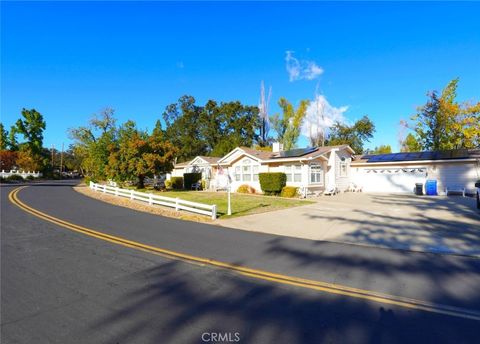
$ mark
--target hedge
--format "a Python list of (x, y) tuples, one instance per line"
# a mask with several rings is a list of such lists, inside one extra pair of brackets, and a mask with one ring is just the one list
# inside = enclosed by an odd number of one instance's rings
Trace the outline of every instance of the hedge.
[(11, 181), (23, 181), (24, 179), (21, 175), (15, 174), (11, 175), (6, 178), (6, 180)]
[(176, 190), (180, 190), (183, 189), (184, 181), (183, 177), (171, 177), (172, 187), (172, 188)]
[(184, 173), (183, 175), (184, 187), (185, 189), (190, 190), (192, 185), (193, 184), (201, 181), (202, 175), (202, 173)]
[(267, 195), (277, 195), (281, 193), (282, 189), (286, 184), (286, 174), (282, 172), (271, 172), (269, 173), (259, 173), (259, 180), (262, 191)]
[(282, 197), (286, 197), (290, 198), (298, 196), (297, 195), (298, 187), (289, 186), (285, 186), (284, 188), (283, 186), (280, 196)]

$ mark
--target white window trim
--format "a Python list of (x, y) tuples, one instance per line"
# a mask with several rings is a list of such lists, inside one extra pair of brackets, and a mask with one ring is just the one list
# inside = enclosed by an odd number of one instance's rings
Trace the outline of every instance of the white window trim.
[[(258, 175), (260, 167), (260, 164), (257, 163), (252, 159), (248, 157), (244, 157), (240, 162), (240, 163), (235, 165), (235, 169), (234, 176), (236, 182), (246, 183), (253, 182), (258, 182)], [(250, 172), (248, 173), (244, 173), (244, 167), (250, 167)], [(240, 170), (239, 176), (239, 180), (237, 180), (237, 168), (241, 169)], [(244, 180), (244, 176), (250, 176), (248, 180)], [(254, 167), (257, 167), (257, 173), (254, 173)], [(257, 175), (257, 180), (255, 180), (255, 175)]]
[[(284, 165), (284, 169), (283, 167), (284, 172), (287, 176), (287, 182), (290, 183), (302, 183), (303, 180), (302, 165), (298, 164), (293, 164), (289, 165)], [(299, 175), (300, 177), (300, 181), (295, 181), (295, 175)], [(291, 181), (288, 181), (288, 176), (290, 176)], [(287, 168), (290, 168), (290, 171), (287, 171)], [(300, 167), (300, 169), (296, 169), (296, 167)]]
[[(324, 185), (324, 177), (325, 179), (324, 169), (322, 165), (320, 164), (311, 164), (313, 165), (309, 165), (308, 176), (308, 184), (313, 185)], [(317, 167), (317, 165), (320, 169), (320, 173), (318, 172), (314, 173), (320, 175), (320, 182), (313, 182), (311, 181), (312, 171), (312, 167), (315, 167), (313, 166)]]

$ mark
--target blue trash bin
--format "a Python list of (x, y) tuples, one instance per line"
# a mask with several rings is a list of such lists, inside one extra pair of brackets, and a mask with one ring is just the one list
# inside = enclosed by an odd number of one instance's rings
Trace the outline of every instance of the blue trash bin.
[(437, 190), (437, 180), (427, 180), (425, 184), (426, 195), (438, 195)]

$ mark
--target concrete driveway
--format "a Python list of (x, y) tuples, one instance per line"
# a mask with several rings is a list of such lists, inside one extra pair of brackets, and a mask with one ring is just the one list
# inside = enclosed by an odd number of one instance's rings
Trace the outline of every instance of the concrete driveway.
[(317, 240), (370, 245), (390, 248), (439, 253), (461, 254), (480, 257), (480, 212), (476, 208), (474, 198), (455, 196), (441, 196), (433, 197), (397, 194), (344, 193), (336, 196), (323, 196), (314, 204), (272, 212), (219, 221), (222, 225), (247, 230)]

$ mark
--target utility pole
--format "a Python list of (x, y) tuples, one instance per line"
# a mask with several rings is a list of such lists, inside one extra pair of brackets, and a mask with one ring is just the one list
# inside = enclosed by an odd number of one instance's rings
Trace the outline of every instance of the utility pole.
[(54, 169), (54, 146), (52, 143), (51, 154), (51, 159), (52, 173)]
[(61, 158), (60, 165), (60, 173), (64, 172), (63, 171), (63, 161), (64, 147), (64, 143), (62, 142)]

